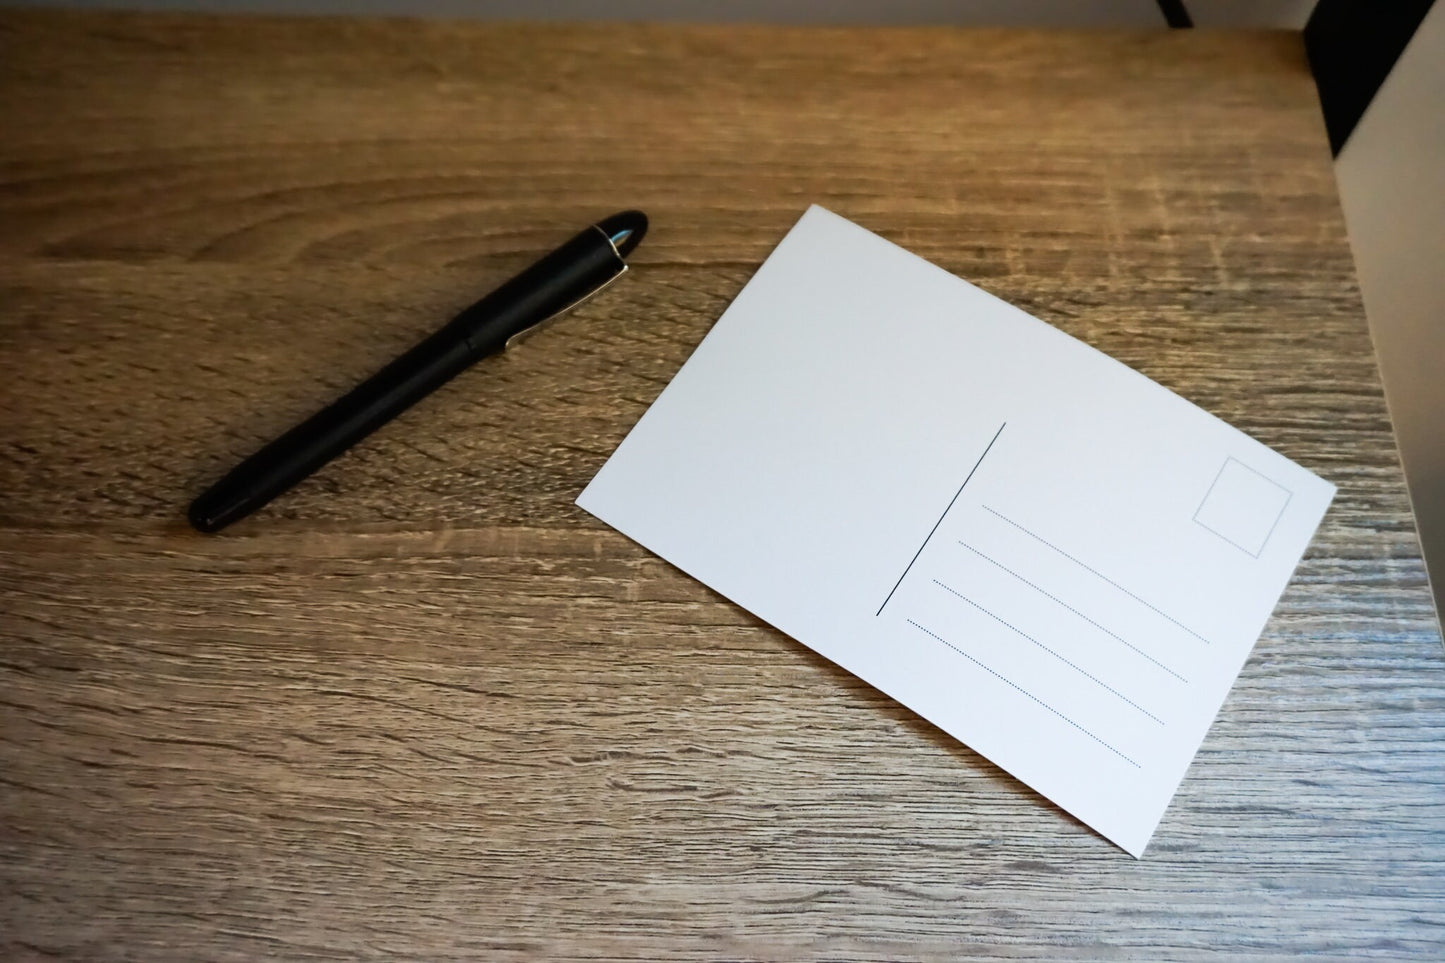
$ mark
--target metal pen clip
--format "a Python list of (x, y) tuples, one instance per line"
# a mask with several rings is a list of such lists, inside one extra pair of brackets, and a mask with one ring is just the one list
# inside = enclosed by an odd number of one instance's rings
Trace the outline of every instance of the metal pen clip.
[(547, 317), (509, 337), (504, 344), (503, 350), (510, 350), (514, 345), (552, 322), (559, 317), (571, 311), (610, 286), (629, 269), (612, 237), (598, 225), (594, 223), (593, 229), (597, 230), (607, 241), (621, 266), (620, 270), (605, 282), (575, 301)]
[(509, 350), (517, 343), (550, 324), (562, 315), (566, 314), (606, 289), (627, 272), (628, 266), (624, 263), (621, 269), (609, 279), (585, 295), (554, 313), (527, 328), (517, 332), (508, 338), (504, 344), (504, 351)]

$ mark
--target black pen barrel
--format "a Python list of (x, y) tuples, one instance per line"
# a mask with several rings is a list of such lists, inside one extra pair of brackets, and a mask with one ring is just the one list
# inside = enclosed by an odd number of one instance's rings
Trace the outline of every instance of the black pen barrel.
[(193, 502), (187, 515), (196, 529), (212, 533), (265, 505), (484, 356), (499, 352), (510, 338), (579, 302), (620, 273), (626, 266), (606, 234), (592, 226), (456, 316), (452, 320), (326, 408), (306, 419), (249, 457)]

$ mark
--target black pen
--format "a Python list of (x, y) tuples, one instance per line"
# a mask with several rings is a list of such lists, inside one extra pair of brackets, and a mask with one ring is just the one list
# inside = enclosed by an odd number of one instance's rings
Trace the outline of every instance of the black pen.
[(468, 308), (350, 392), (250, 456), (192, 503), (187, 516), (197, 531), (214, 532), (259, 509), (478, 360), (500, 351), (524, 335), (591, 296), (628, 270), (624, 259), (643, 238), (649, 222), (640, 211), (625, 211), (594, 224)]

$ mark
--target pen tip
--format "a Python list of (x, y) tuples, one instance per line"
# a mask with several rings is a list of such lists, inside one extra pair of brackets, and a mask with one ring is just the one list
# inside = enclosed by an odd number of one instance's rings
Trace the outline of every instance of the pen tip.
[(188, 520), (194, 529), (203, 533), (215, 533), (220, 527), (212, 514), (202, 502), (200, 499), (191, 504), (187, 513)]
[(648, 230), (648, 219), (643, 212), (636, 210), (629, 210), (614, 215), (599, 222), (597, 226), (608, 236), (620, 256), (625, 258), (640, 242)]
[(224, 485), (217, 485), (196, 498), (187, 509), (187, 518), (194, 529), (203, 533), (215, 533), (247, 514), (257, 506), (254, 500), (238, 497), (232, 489)]

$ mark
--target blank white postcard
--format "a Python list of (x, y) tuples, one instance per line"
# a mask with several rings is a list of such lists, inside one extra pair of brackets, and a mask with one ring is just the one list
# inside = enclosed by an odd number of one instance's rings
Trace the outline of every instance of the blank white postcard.
[(584, 509), (715, 590), (917, 712), (1134, 855), (1142, 852), (1334, 495), (1333, 486), (1110, 357), (816, 205), (791, 230), (577, 500)]

